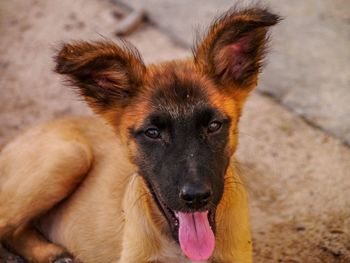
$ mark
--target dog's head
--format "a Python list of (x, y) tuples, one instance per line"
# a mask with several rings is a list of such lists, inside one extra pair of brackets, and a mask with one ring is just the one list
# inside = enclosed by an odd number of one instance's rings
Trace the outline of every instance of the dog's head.
[[(110, 42), (77, 42), (64, 45), (57, 57), (56, 72), (68, 75), (93, 110), (107, 119), (128, 147), (132, 161), (138, 168), (160, 209), (168, 221), (171, 231), (187, 255), (194, 260), (202, 260), (209, 257), (213, 248), (215, 224), (214, 220), (215, 210), (223, 194), (226, 170), (237, 145), (237, 126), (243, 105), (247, 97), (257, 84), (258, 75), (266, 47), (268, 27), (277, 23), (280, 18), (264, 9), (255, 8), (239, 11), (229, 11), (213, 23), (207, 34), (194, 49), (192, 58), (186, 60), (146, 66), (135, 48), (124, 42), (118, 45)], [(195, 243), (193, 239), (208, 240)]]

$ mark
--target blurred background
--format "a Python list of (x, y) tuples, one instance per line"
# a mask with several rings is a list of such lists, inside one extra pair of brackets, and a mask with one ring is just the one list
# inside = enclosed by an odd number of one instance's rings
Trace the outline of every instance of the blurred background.
[[(237, 154), (245, 172), (245, 180), (249, 191), (254, 239), (255, 262), (350, 262), (350, 26), (350, 0), (267, 0), (263, 3), (285, 18), (272, 30), (270, 53), (257, 91), (248, 102), (240, 127), (240, 146)], [(92, 114), (85, 104), (68, 88), (64, 86), (61, 78), (53, 73), (53, 54), (61, 42), (72, 40), (117, 40), (121, 35), (138, 48), (147, 63), (156, 62), (188, 56), (197, 31), (202, 32), (212, 19), (238, 2), (240, 7), (248, 5), (246, 1), (218, 0), (176, 0), (74, 0), (25, 0), (0, 1), (0, 147), (29, 126), (58, 117)]]

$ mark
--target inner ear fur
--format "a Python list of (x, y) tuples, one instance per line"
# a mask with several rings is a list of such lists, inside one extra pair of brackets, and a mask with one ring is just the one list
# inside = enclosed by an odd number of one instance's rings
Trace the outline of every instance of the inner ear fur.
[(81, 41), (64, 44), (55, 58), (56, 64), (55, 70), (57, 73), (67, 75), (73, 86), (77, 87), (79, 92), (85, 99), (93, 110), (97, 112), (102, 112), (112, 107), (123, 107), (130, 103), (130, 99), (136, 95), (142, 85), (143, 78), (146, 68), (138, 51), (131, 45), (125, 42), (121, 42), (118, 44), (111, 42), (90, 42)]
[(250, 8), (238, 11), (236, 7), (221, 16), (210, 26), (207, 34), (197, 45), (193, 50), (195, 62), (204, 73), (213, 79), (218, 84), (232, 89), (232, 87), (249, 90), (255, 87), (257, 80), (257, 76), (260, 70), (267, 46), (268, 37), (267, 36), (268, 27), (276, 24), (280, 19), (280, 17), (270, 12), (265, 8)]

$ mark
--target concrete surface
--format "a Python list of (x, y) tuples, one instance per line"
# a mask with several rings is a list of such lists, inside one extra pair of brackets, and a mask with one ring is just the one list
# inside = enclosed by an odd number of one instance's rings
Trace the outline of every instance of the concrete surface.
[[(249, 99), (240, 127), (240, 145), (238, 153), (250, 197), (254, 243), (255, 262), (272, 263), (280, 262), (287, 263), (350, 262), (350, 167), (350, 149), (344, 146), (340, 141), (313, 127), (268, 97), (257, 93)], [(14, 1), (1, 1), (0, 8), (0, 98), (0, 146), (31, 125), (50, 119), (75, 114), (92, 114), (87, 108), (68, 87), (64, 86), (60, 78), (52, 72), (53, 64), (52, 59), (53, 49), (58, 43), (71, 39), (99, 39), (103, 38), (115, 40), (114, 31), (123, 10), (106, 0), (78, 0), (74, 1), (64, 0), (46, 1), (42, 0)], [(190, 54), (190, 51), (177, 44), (152, 25), (144, 24), (127, 39), (138, 47), (147, 62), (152, 62), (182, 57)], [(0, 249), (0, 261), (5, 252)], [(276, 68), (275, 75), (283, 74)]]
[[(261, 91), (271, 94), (288, 107), (307, 119), (317, 126), (335, 135), (350, 144), (350, 32), (350, 1), (346, 0), (296, 0), (292, 1), (282, 0), (267, 0), (263, 2), (286, 19), (274, 30), (272, 52), (269, 57), (269, 65), (264, 72), (260, 87)], [(145, 8), (149, 14), (149, 19), (179, 42), (189, 47), (193, 42), (193, 31), (197, 28), (201, 29), (205, 25), (209, 25), (213, 18), (230, 7), (237, 2), (242, 6), (259, 1), (205, 0), (179, 0), (175, 1), (169, 0), (114, 0), (117, 2), (121, 2), (133, 8)]]

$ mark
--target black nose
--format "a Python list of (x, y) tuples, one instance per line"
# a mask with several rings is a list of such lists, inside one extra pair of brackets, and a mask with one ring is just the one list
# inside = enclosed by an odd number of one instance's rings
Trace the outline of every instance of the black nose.
[(180, 191), (180, 198), (184, 201), (186, 205), (192, 208), (200, 208), (206, 205), (209, 201), (212, 194), (210, 187), (204, 184), (199, 184), (197, 185), (185, 184)]

